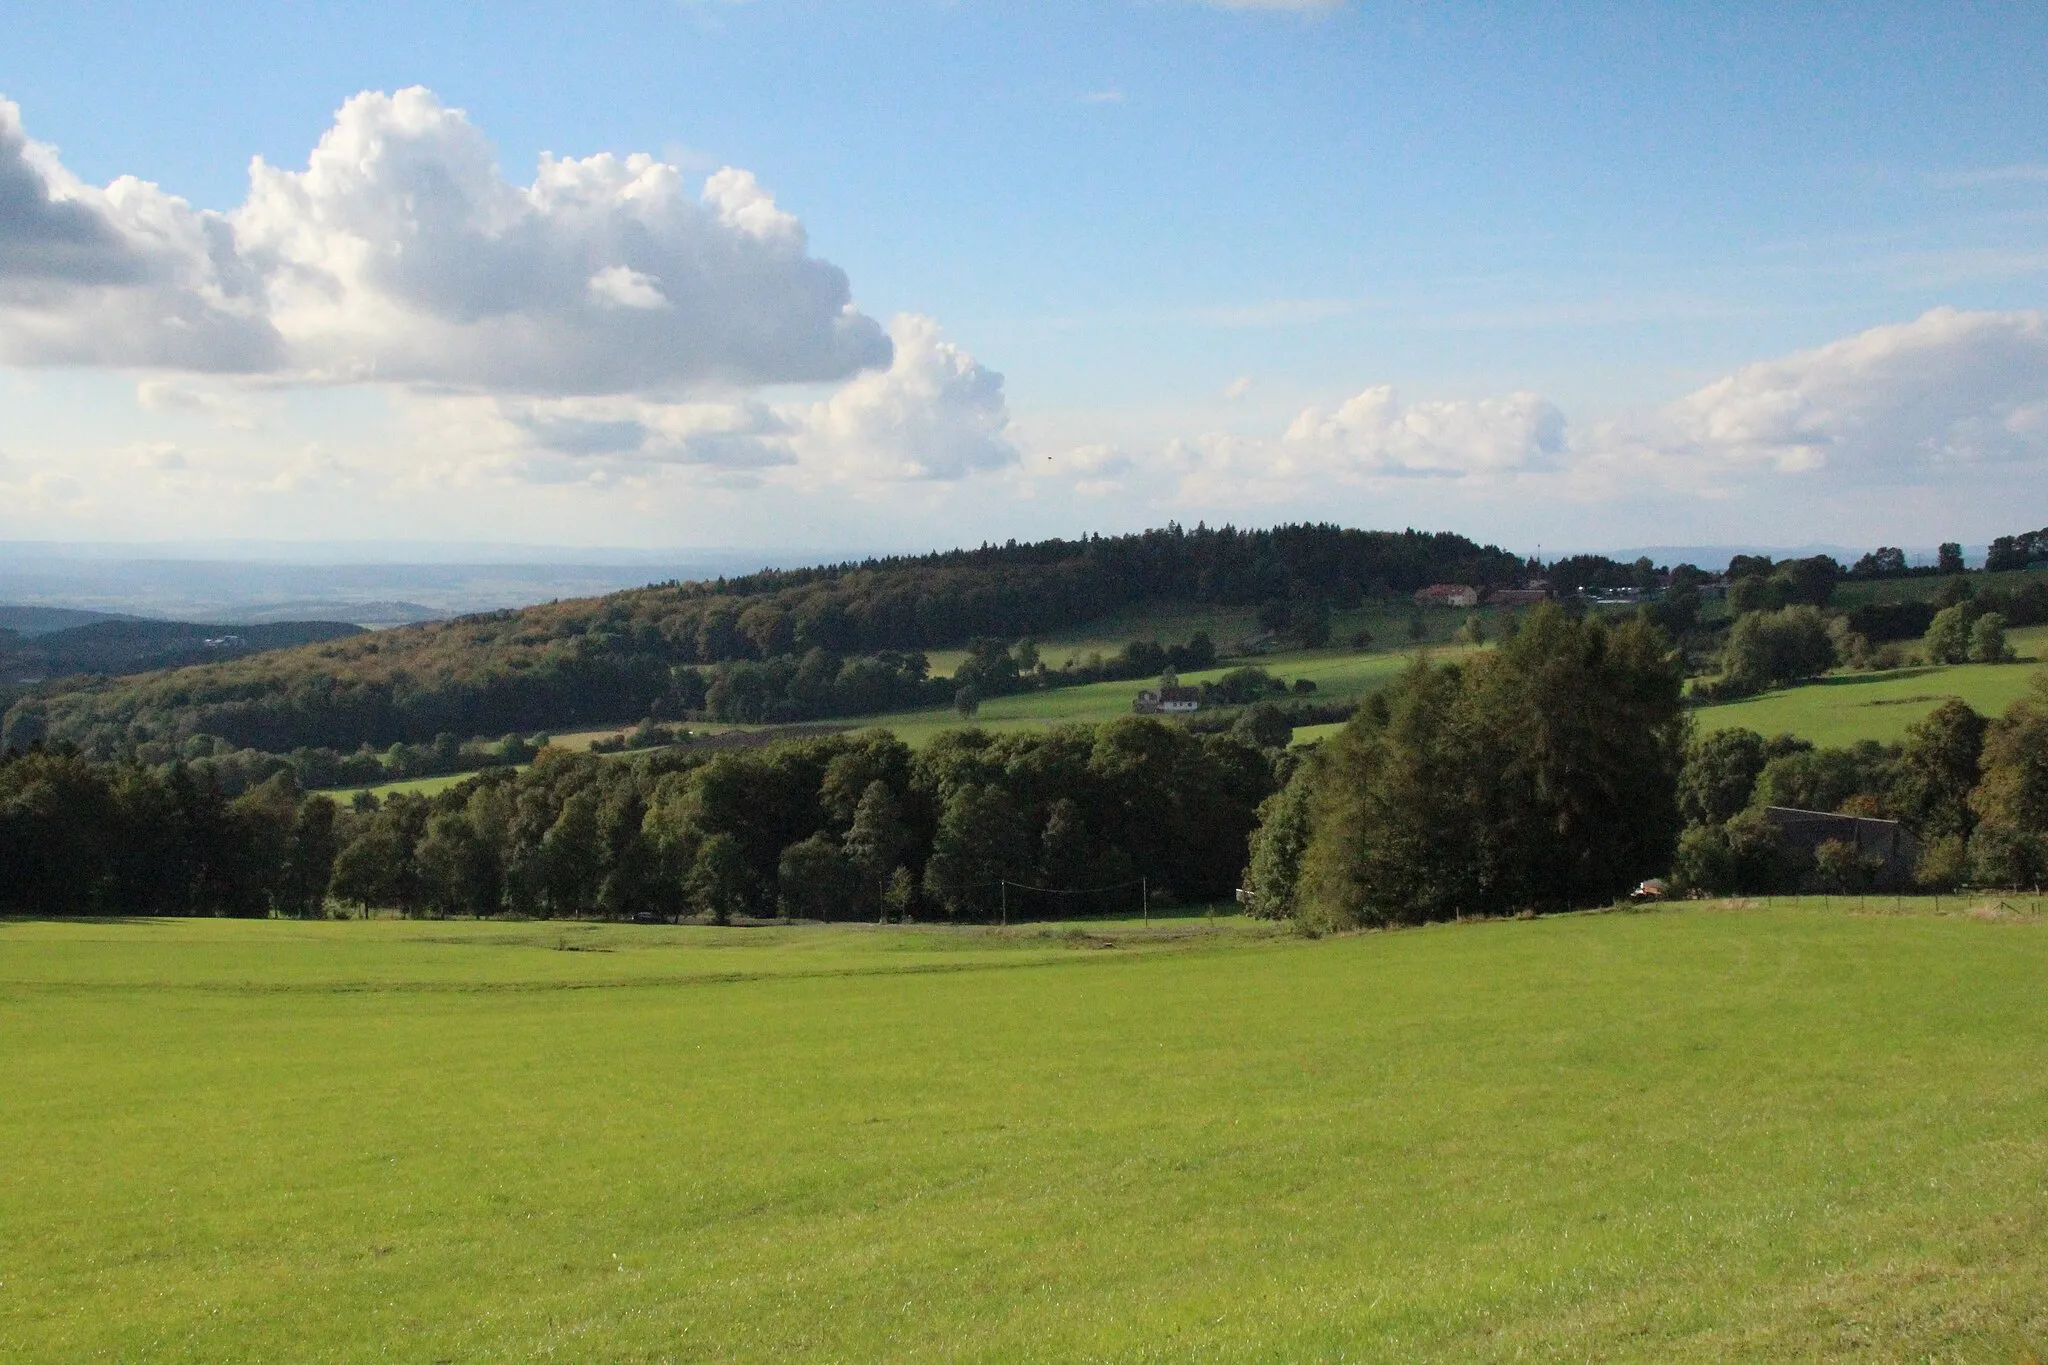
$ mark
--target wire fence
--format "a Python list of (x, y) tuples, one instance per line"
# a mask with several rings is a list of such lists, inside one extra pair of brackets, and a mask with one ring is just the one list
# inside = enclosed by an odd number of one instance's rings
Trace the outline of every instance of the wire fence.
[[(1006, 927), (1012, 920), (1012, 890), (1027, 894), (1019, 897), (1018, 911), (1022, 912), (1030, 903), (1030, 896), (1064, 898), (1063, 903), (1071, 903), (1074, 898), (1091, 898), (1092, 905), (1101, 903), (1092, 899), (1111, 893), (1136, 890), (1138, 894), (1136, 904), (1145, 923), (1149, 924), (1149, 877), (1139, 877), (1098, 887), (1076, 888), (1045, 887), (1001, 878), (994, 885), (999, 889), (1000, 921)], [(1056, 918), (1072, 918), (1067, 913)]]

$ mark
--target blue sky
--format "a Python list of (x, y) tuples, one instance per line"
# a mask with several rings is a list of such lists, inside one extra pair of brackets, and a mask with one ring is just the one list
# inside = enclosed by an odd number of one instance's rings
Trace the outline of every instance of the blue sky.
[[(1296, 518), (1449, 526), (1526, 547), (1721, 540), (1926, 543), (2023, 529), (2048, 487), (2048, 352), (2039, 317), (2048, 267), (2048, 12), (2036, 7), (1553, 6), (1518, 10), (1382, 5), (678, 3), (574, 6), (12, 6), (0, 90), (78, 189), (44, 177), (50, 203), (76, 199), (134, 239), (147, 215), (88, 195), (131, 174), (231, 226), (282, 341), (264, 355), (139, 342), (135, 274), (7, 282), (7, 203), (0, 203), (0, 463), (0, 536), (60, 538), (426, 536), (581, 543), (912, 545), (1186, 521)], [(383, 331), (280, 300), (279, 269), (334, 271), (336, 232), (374, 253), (392, 217), (328, 200), (315, 248), (289, 206), (252, 210), (249, 158), (298, 173), (351, 96), (426, 87), (438, 113), (357, 106), (355, 123), (466, 147), (436, 122), (458, 110), (510, 188), (531, 186), (539, 157), (643, 152), (674, 166), (691, 194), (722, 167), (744, 169), (803, 245), (692, 302), (653, 264), (606, 264), (601, 243), (552, 220), (559, 249), (595, 266), (569, 331), (541, 350), (461, 362), (406, 349), (416, 314), (454, 327), (543, 305), (463, 294), (477, 249), (411, 258), (448, 279), (361, 284)], [(866, 331), (835, 331), (824, 295), (789, 301), (834, 266)], [(790, 351), (769, 358), (735, 320), (767, 314)], [(649, 348), (698, 348), (700, 362), (650, 363)], [(670, 270), (703, 248), (681, 225)]]

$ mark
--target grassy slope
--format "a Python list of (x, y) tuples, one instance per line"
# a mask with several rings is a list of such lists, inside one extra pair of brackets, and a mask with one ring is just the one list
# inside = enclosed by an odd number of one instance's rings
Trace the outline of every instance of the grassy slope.
[[(973, 723), (983, 729), (1005, 732), (1070, 723), (1098, 723), (1131, 714), (1131, 706), (1138, 693), (1155, 684), (1149, 679), (1077, 686), (996, 698), (983, 703)], [(1410, 664), (1410, 656), (1402, 653), (1325, 650), (1269, 655), (1253, 660), (1239, 660), (1215, 669), (1181, 675), (1186, 685), (1219, 679), (1233, 669), (1251, 662), (1290, 682), (1304, 677), (1317, 683), (1316, 701), (1349, 700), (1384, 685)], [(886, 727), (914, 746), (921, 746), (942, 731), (961, 728), (965, 722), (951, 708), (857, 718), (848, 724)], [(1437, 650), (1438, 657), (1451, 657), (1461, 651), (1456, 647)]]
[(9, 1359), (581, 1358), (1924, 1359), (2011, 1358), (2048, 1325), (2048, 925), (1789, 909), (1513, 921), (1307, 944), (1175, 931), (1103, 951), (1049, 936), (890, 930), (648, 930), (538, 925), (186, 923), (0, 927), (0, 1350)]
[(2037, 669), (2029, 665), (2048, 655), (2048, 626), (2012, 631), (2010, 638), (2022, 662), (2014, 664), (1919, 667), (1884, 673), (1837, 672), (1821, 680), (1739, 701), (1703, 708), (1694, 713), (1701, 733), (1741, 726), (1767, 735), (1790, 732), (1822, 745), (1837, 746), (1868, 738), (1888, 742), (1903, 739), (1906, 729), (1950, 696), (1959, 696), (1982, 714), (1996, 716), (2026, 692)]

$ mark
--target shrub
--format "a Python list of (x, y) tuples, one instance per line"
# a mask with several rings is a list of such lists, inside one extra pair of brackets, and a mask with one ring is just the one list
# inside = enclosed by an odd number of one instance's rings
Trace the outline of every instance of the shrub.
[(1951, 834), (1932, 839), (1924, 845), (1913, 872), (1913, 880), (1916, 887), (1927, 892), (1948, 892), (1960, 886), (1968, 873), (1969, 857), (1968, 843), (1962, 836)]

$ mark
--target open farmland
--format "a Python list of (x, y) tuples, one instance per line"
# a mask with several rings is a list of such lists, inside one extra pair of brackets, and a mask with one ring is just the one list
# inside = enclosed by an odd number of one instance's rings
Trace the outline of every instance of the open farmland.
[(1823, 746), (1844, 746), (1863, 739), (1894, 743), (1904, 738), (1907, 728), (1950, 697), (1959, 697), (1983, 715), (1998, 716), (2027, 692), (2038, 661), (2048, 654), (2048, 626), (2012, 631), (2009, 638), (2019, 658), (2019, 663), (1921, 666), (1883, 672), (1838, 671), (1812, 682), (1737, 701), (1704, 707), (1694, 713), (1701, 733), (1740, 726), (1767, 735), (1791, 733)]
[[(1130, 714), (1132, 703), (1141, 691), (1156, 685), (1154, 680), (1140, 679), (1044, 690), (992, 698), (982, 702), (973, 722), (964, 721), (952, 707), (867, 717), (846, 722), (857, 727), (888, 728), (914, 747), (921, 747), (939, 733), (971, 724), (997, 733), (1075, 723), (1096, 724)], [(1411, 664), (1413, 655), (1385, 651), (1320, 650), (1267, 655), (1181, 675), (1184, 686), (1216, 681), (1240, 666), (1255, 665), (1288, 682), (1307, 678), (1318, 686), (1310, 699), (1317, 702), (1354, 700), (1386, 684)], [(1437, 658), (1452, 657), (1470, 647), (1450, 647), (1434, 651)]]
[(1240, 922), (988, 930), (194, 921), (0, 924), (0, 1143), (0, 1357), (242, 1360), (566, 1358), (2022, 1359), (2048, 1323), (2048, 932), (2027, 903), (1977, 916), (1838, 901), (1484, 923), (1319, 941), (1266, 937)]

